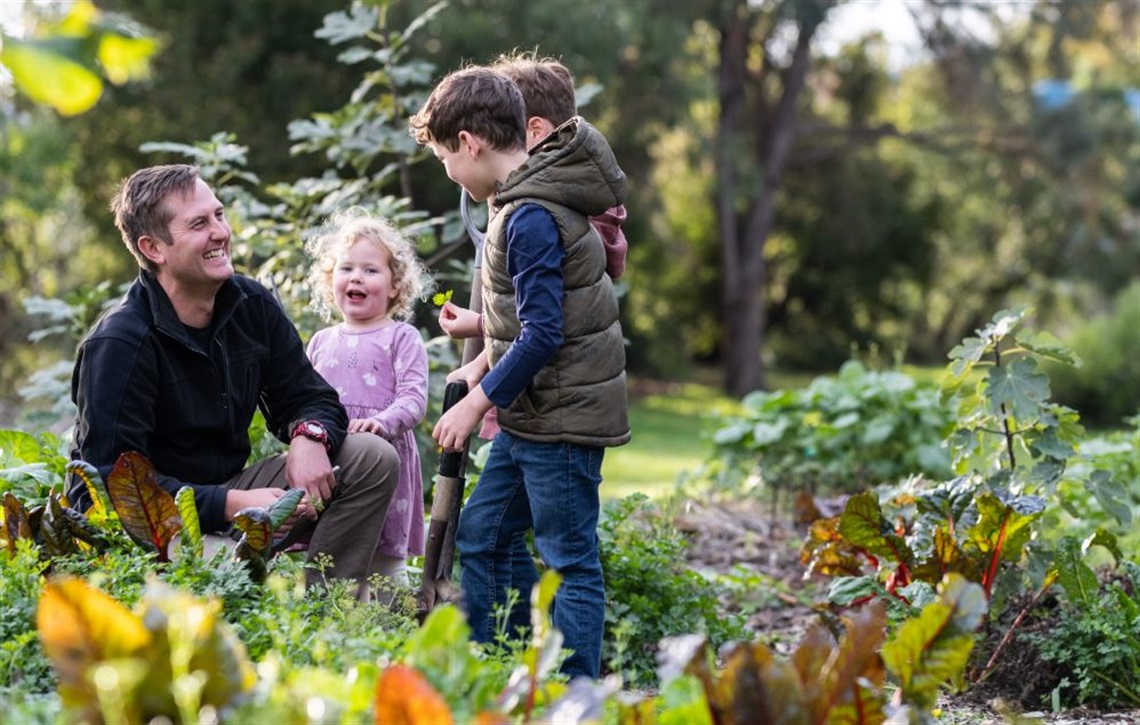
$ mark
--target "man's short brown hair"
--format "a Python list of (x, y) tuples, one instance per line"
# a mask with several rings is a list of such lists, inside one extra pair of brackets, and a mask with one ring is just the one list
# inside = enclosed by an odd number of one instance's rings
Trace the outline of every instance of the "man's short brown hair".
[(409, 130), (421, 146), (433, 141), (452, 151), (458, 148), (460, 131), (467, 131), (486, 141), (492, 149), (506, 151), (526, 148), (526, 107), (520, 91), (506, 75), (482, 66), (471, 66), (447, 75), (433, 90), (421, 109), (410, 119)]
[(528, 117), (541, 117), (557, 127), (577, 114), (575, 94), (572, 75), (567, 67), (554, 58), (539, 58), (532, 52), (500, 55), (490, 67), (504, 74), (514, 82), (522, 94)]
[(120, 187), (110, 203), (115, 223), (121, 234), (125, 245), (141, 266), (154, 272), (153, 263), (139, 251), (139, 239), (144, 236), (154, 237), (170, 244), (169, 225), (173, 214), (164, 202), (172, 193), (185, 194), (192, 192), (196, 182), (200, 177), (199, 168), (190, 165), (179, 164), (148, 167), (135, 172), (121, 183)]

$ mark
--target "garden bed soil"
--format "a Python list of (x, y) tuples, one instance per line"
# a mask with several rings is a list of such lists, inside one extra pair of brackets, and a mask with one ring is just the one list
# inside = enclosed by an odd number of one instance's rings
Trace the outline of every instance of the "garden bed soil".
[[(807, 526), (794, 524), (791, 516), (758, 499), (728, 500), (688, 500), (679, 507), (674, 519), (676, 527), (688, 536), (687, 562), (696, 571), (760, 575), (763, 590), (745, 598), (746, 629), (780, 656), (791, 652), (807, 629), (821, 617), (813, 606), (826, 600), (827, 579), (805, 579), (799, 551)], [(944, 696), (939, 703), (939, 723), (986, 725), (1011, 722), (1056, 725), (1107, 725), (1140, 724), (1140, 711), (1101, 712), (1080, 708), (1047, 713), (1042, 705), (1063, 674), (1040, 659), (1032, 647), (1015, 637), (1006, 645), (990, 677), (961, 694)], [(988, 661), (1002, 632), (996, 632), (980, 641), (978, 647)], [(1048, 620), (1025, 620), (1020, 627), (1021, 631), (1048, 630)], [(1009, 608), (1015, 612), (1022, 608), (1015, 604)]]

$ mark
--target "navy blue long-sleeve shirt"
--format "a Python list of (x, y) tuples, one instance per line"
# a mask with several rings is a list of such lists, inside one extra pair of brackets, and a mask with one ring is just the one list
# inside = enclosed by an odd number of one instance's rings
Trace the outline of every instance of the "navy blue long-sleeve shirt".
[(545, 208), (536, 204), (522, 204), (507, 222), (507, 263), (514, 287), (516, 309), (521, 328), (519, 335), (498, 362), (481, 381), (482, 388), (489, 400), (499, 407), (508, 407), (551, 359), (563, 343), (563, 265), (564, 250), (554, 218)]

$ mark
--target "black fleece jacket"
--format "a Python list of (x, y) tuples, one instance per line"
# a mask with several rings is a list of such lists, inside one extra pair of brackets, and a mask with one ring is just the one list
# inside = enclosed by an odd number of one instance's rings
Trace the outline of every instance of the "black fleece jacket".
[[(243, 469), (251, 451), (248, 429), (256, 408), (263, 410), (268, 430), (285, 443), (296, 421), (318, 420), (327, 428), (333, 457), (346, 436), (347, 417), (336, 393), (311, 366), (295, 328), (274, 296), (256, 281), (236, 274), (217, 292), (213, 322), (209, 330), (196, 335), (180, 322), (167, 295), (152, 274), (143, 270), (124, 298), (104, 315), (80, 345), (72, 381), (72, 398), (79, 409), (71, 457), (92, 464), (106, 480), (119, 454), (133, 450), (147, 456), (156, 468), (160, 485), (173, 494), (186, 484), (193, 487), (203, 533), (222, 531), (228, 526), (224, 519), (225, 483)], [(91, 502), (83, 481), (72, 476), (68, 499), (84, 510)]]

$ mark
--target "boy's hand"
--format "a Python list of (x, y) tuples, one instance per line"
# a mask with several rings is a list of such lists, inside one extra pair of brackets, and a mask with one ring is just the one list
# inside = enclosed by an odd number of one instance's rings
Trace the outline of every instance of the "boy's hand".
[(462, 367), (448, 374), (445, 382), (465, 382), (469, 391), (474, 390), (488, 371), (489, 367), (487, 357), (487, 351), (483, 350), (473, 360)]
[(461, 451), (480, 420), (491, 404), (477, 384), (465, 397), (443, 414), (433, 429), (432, 436), (442, 449), (450, 451)]
[(466, 308), (461, 307), (448, 301), (442, 305), (438, 318), (439, 323), (445, 334), (454, 339), (476, 337), (480, 335), (479, 324), (480, 315)]

